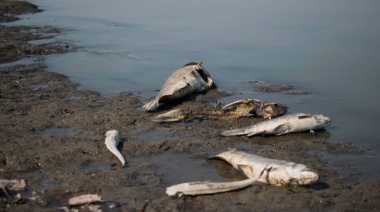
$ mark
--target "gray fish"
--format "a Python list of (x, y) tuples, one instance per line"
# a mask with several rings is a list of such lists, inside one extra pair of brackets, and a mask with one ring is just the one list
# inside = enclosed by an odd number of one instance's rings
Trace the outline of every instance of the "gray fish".
[(155, 122), (171, 122), (183, 120), (188, 119), (200, 119), (204, 118), (219, 119), (230, 119), (237, 118), (245, 116), (251, 116), (251, 115), (265, 118), (269, 118), (282, 115), (286, 113), (288, 108), (282, 104), (270, 102), (265, 102), (260, 100), (252, 99), (246, 99), (240, 100), (227, 104), (220, 109), (208, 108), (204, 108), (200, 111), (187, 111), (179, 109), (172, 110), (163, 114), (153, 117), (151, 120)]
[(309, 130), (312, 132), (316, 129), (322, 129), (330, 125), (331, 122), (329, 118), (320, 114), (294, 113), (296, 114), (291, 114), (264, 121), (258, 123), (247, 127), (238, 129), (222, 131), (219, 135), (224, 136), (229, 136), (244, 135), (251, 136), (259, 134), (266, 135), (281, 135), (289, 133), (306, 131)]
[(163, 86), (160, 91), (153, 100), (145, 104), (143, 107), (146, 111), (151, 111), (156, 110), (159, 106), (163, 104), (172, 102), (184, 97), (190, 94), (207, 90), (211, 88), (215, 85), (210, 75), (206, 69), (202, 65), (202, 63), (190, 62), (183, 67), (174, 72), (167, 80)]

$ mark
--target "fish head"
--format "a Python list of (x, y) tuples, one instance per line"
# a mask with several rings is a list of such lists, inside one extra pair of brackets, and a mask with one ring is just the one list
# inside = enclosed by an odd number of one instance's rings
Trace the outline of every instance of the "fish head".
[(330, 118), (321, 114), (316, 114), (318, 115), (314, 115), (314, 117), (316, 120), (318, 124), (317, 128), (315, 129), (322, 129), (330, 125), (331, 123), (331, 122)]
[(119, 133), (118, 130), (108, 130), (105, 135), (107, 137), (114, 137), (117, 141), (119, 137)]
[(292, 185), (308, 185), (316, 182), (319, 178), (318, 174), (316, 172), (302, 164), (298, 164), (291, 162), (288, 163), (284, 165), (284, 169), (285, 169), (289, 178), (289, 184)]
[(202, 66), (202, 61), (201, 63), (197, 63), (196, 66), (196, 70), (201, 77), (205, 84), (206, 83), (208, 87), (208, 88), (212, 88), (217, 86), (216, 85), (211, 77), (211, 76), (207, 70)]
[(284, 114), (287, 112), (288, 107), (282, 104), (271, 102), (262, 102), (256, 109), (256, 111), (257, 115), (266, 118), (270, 118), (283, 115)]

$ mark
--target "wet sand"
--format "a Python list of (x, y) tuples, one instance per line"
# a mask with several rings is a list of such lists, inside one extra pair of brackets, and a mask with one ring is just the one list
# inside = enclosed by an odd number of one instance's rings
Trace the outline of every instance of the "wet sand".
[[(322, 153), (339, 154), (364, 154), (363, 150), (351, 145), (327, 142), (330, 134), (327, 130), (315, 134), (303, 133), (282, 136), (228, 137), (219, 137), (218, 133), (222, 130), (250, 125), (261, 120), (257, 118), (242, 118), (234, 120), (202, 120), (182, 122), (173, 124), (160, 124), (151, 122), (150, 118), (160, 113), (147, 113), (140, 109), (147, 99), (127, 93), (122, 93), (109, 97), (102, 97), (99, 92), (88, 90), (81, 90), (65, 76), (52, 72), (46, 72), (42, 55), (65, 52), (76, 48), (58, 43), (46, 44), (39, 46), (28, 44), (27, 41), (45, 38), (59, 33), (59, 29), (49, 26), (44, 27), (26, 26), (8, 27), (0, 26), (0, 44), (1, 64), (29, 57), (37, 62), (29, 65), (14, 65), (0, 68), (0, 179), (25, 179), (28, 188), (22, 192), (9, 192), (10, 198), (0, 189), (0, 209), (7, 211), (49, 211), (64, 207), (69, 210), (68, 198), (84, 194), (100, 194), (104, 202), (97, 205), (104, 210), (131, 211), (230, 211), (296, 210), (315, 211), (327, 210), (340, 211), (380, 211), (380, 178), (366, 180), (354, 185), (345, 184), (334, 169), (328, 169), (325, 162), (317, 156)], [(208, 160), (209, 156), (229, 149), (230, 148), (256, 153), (262, 156), (302, 163), (316, 170), (320, 176), (319, 182), (309, 186), (286, 186), (278, 187), (259, 183), (242, 190), (212, 195), (177, 198), (166, 196), (165, 188), (176, 183), (201, 180), (226, 181), (245, 179), (242, 175), (224, 162), (216, 160)], [(206, 93), (190, 97), (176, 105), (165, 107), (162, 112), (172, 109), (183, 108), (198, 110), (214, 104), (220, 98), (230, 94), (215, 89)], [(10, 14), (0, 16), (1, 22), (17, 20), (14, 15), (30, 12), (41, 12), (38, 8), (30, 4), (11, 1), (0, 1), (0, 14)], [(105, 132), (111, 129), (116, 129), (120, 131), (122, 143), (118, 146), (128, 163), (125, 167), (121, 167), (118, 160), (104, 146)], [(89, 208), (78, 206), (71, 209), (87, 210)], [(21, 193), (21, 199), (16, 198), (17, 193)]]

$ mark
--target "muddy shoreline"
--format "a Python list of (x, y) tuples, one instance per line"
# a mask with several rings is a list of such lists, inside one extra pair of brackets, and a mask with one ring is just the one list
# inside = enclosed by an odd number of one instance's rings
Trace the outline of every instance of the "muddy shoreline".
[[(219, 137), (218, 133), (225, 129), (245, 126), (261, 120), (252, 118), (243, 118), (236, 120), (204, 120), (171, 124), (159, 124), (151, 122), (150, 118), (158, 114), (142, 112), (141, 107), (146, 100), (129, 93), (122, 93), (109, 97), (104, 97), (95, 91), (78, 89), (79, 85), (71, 82), (66, 76), (45, 70), (43, 55), (63, 53), (73, 49), (70, 45), (58, 43), (31, 45), (28, 41), (56, 36), (60, 30), (50, 26), (0, 26), (0, 65), (24, 58), (31, 58), (35, 62), (29, 65), (0, 66), (0, 178), (11, 179), (25, 179), (28, 188), (21, 193), (22, 199), (15, 201), (17, 193), (10, 193), (11, 199), (0, 189), (0, 210), (9, 211), (47, 211), (56, 210), (60, 207), (70, 208), (67, 203), (68, 198), (87, 193), (100, 194), (105, 202), (98, 205), (105, 210), (130, 211), (230, 211), (296, 210), (317, 211), (325, 210), (342, 211), (380, 211), (380, 178), (366, 180), (354, 185), (345, 185), (335, 170), (327, 168), (326, 162), (318, 157), (318, 153), (341, 154), (363, 154), (363, 150), (347, 144), (331, 143), (327, 141), (330, 135), (328, 129), (314, 135), (306, 133), (294, 134), (277, 137), (233, 137), (229, 138)], [(230, 148), (256, 153), (262, 156), (292, 161), (305, 164), (314, 169), (320, 174), (320, 181), (313, 185), (304, 187), (290, 186), (279, 187), (260, 184), (238, 191), (212, 195), (176, 198), (168, 197), (165, 193), (166, 187), (184, 180), (196, 181), (201, 180), (218, 180), (231, 181), (245, 178), (224, 162), (206, 159), (211, 155), (227, 150)], [(41, 12), (37, 7), (28, 3), (13, 1), (0, 1), (0, 21), (5, 22), (17, 20), (16, 14)], [(215, 102), (220, 98), (230, 94), (215, 90), (197, 96), (193, 96), (178, 104), (163, 109), (182, 108), (198, 110)], [(121, 167), (117, 159), (104, 147), (104, 133), (111, 129), (117, 129), (121, 132), (122, 143), (119, 148), (127, 160), (127, 166)], [(219, 174), (221, 178), (209, 179), (201, 179), (200, 169), (206, 173), (211, 170)], [(165, 164), (174, 164), (175, 168), (168, 168)], [(84, 207), (74, 207), (73, 209), (88, 210)], [(34, 197), (35, 202), (26, 200)]]

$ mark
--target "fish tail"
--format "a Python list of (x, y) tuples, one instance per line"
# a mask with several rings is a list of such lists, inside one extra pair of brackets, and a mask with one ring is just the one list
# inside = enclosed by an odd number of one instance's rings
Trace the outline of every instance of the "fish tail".
[(143, 108), (147, 111), (153, 111), (157, 109), (159, 105), (157, 100), (155, 99), (143, 105)]
[(245, 130), (241, 129), (235, 129), (233, 130), (226, 130), (219, 133), (220, 136), (225, 136), (223, 137), (230, 136), (236, 136), (241, 135), (245, 135), (248, 133)]
[(182, 111), (178, 109), (174, 110), (172, 110), (166, 113), (156, 116), (151, 119), (151, 121), (158, 122), (173, 122), (183, 120), (185, 119), (185, 117)]

